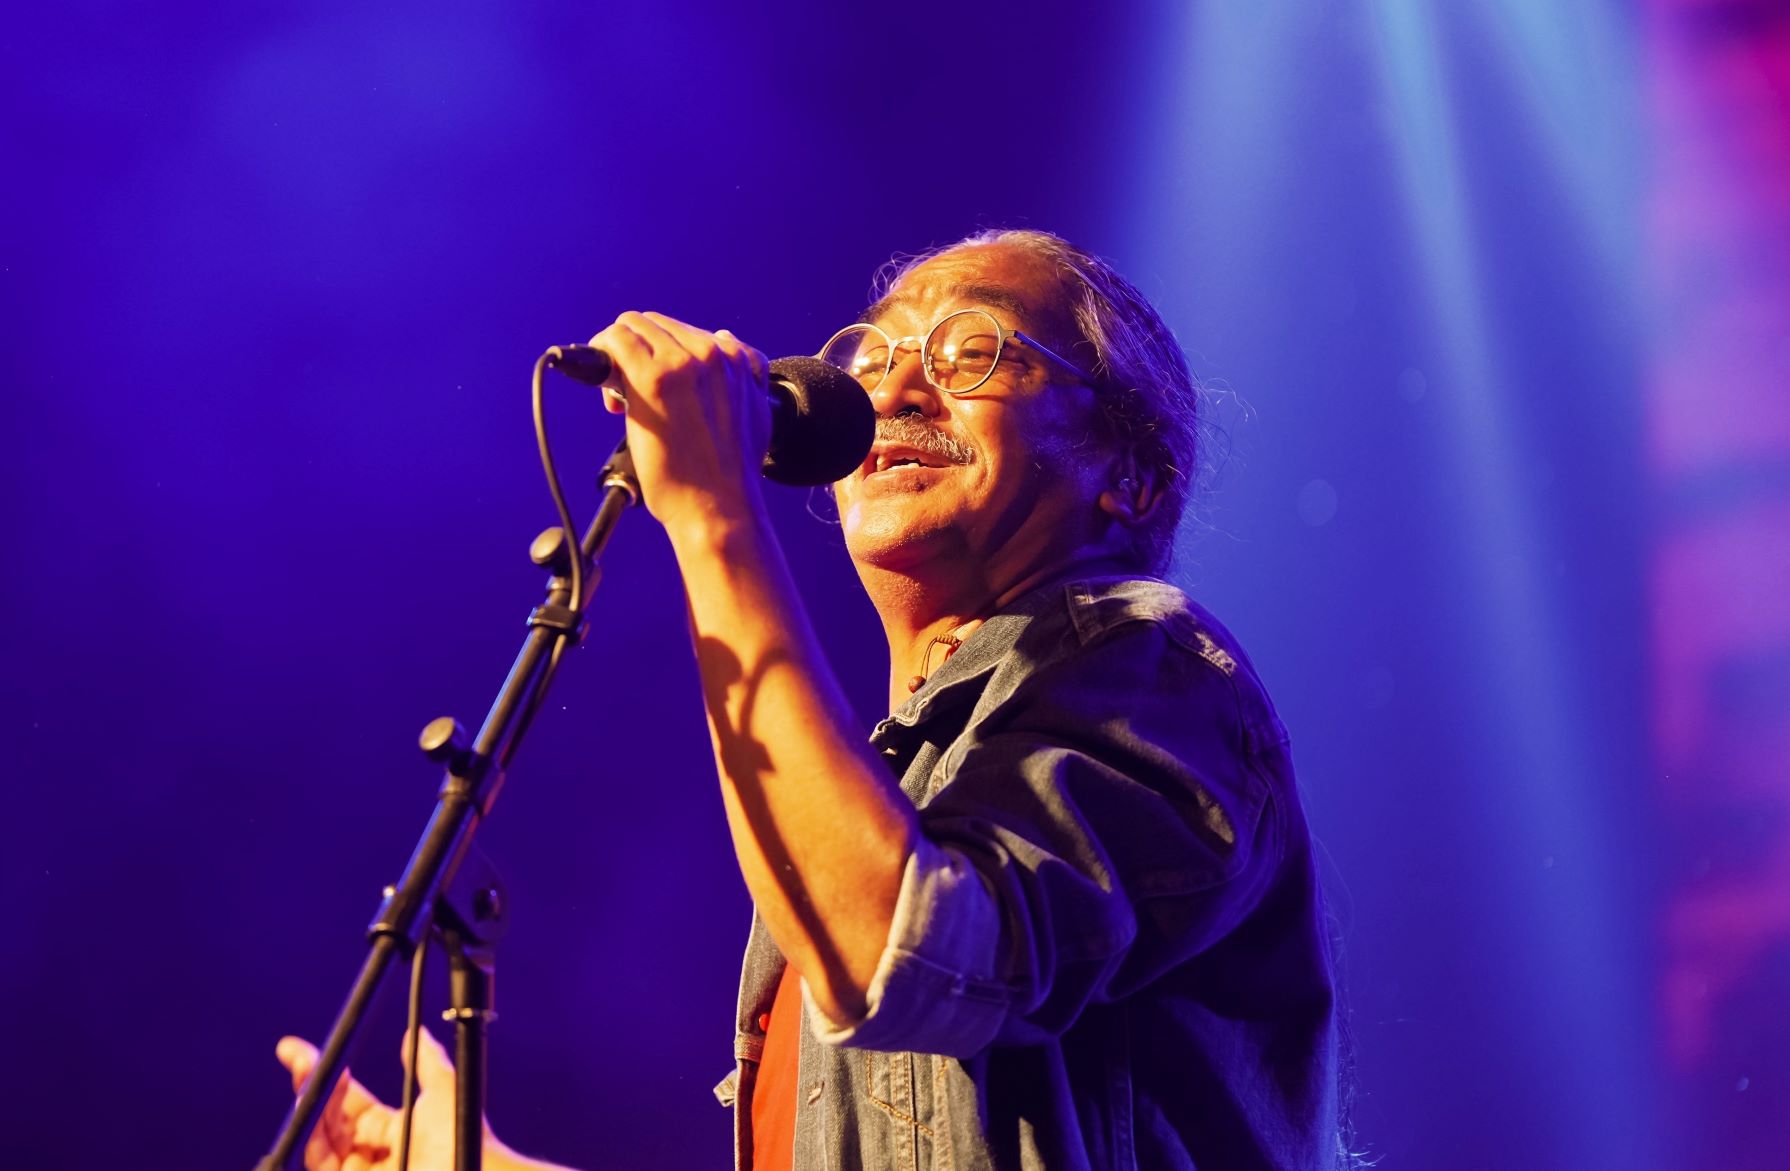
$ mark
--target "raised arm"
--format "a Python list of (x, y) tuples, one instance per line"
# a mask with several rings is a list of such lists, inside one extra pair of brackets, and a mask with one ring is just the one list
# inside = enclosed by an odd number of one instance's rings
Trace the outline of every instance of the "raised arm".
[(615, 388), (625, 393), (629, 444), (647, 508), (666, 528), (682, 572), (725, 808), (741, 872), (772, 936), (807, 982), (820, 1008), (838, 1021), (856, 1018), (886, 942), (904, 867), (917, 833), (915, 812), (883, 764), (865, 746), (807, 619), (762, 501), (759, 468), (768, 438), (764, 356), (726, 333), (710, 334), (658, 314), (627, 313), (591, 340), (616, 363)]

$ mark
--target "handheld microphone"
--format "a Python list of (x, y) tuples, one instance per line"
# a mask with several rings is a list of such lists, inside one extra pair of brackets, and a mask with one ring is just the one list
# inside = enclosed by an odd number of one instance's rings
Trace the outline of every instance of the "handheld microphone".
[[(874, 440), (876, 413), (861, 385), (844, 372), (814, 357), (792, 356), (771, 361), (768, 391), (772, 409), (770, 441), (762, 472), (771, 481), (793, 486), (823, 485), (843, 478), (861, 465)], [(585, 345), (555, 346), (548, 351), (548, 364), (580, 383), (599, 388), (612, 372), (612, 363), (604, 351)]]

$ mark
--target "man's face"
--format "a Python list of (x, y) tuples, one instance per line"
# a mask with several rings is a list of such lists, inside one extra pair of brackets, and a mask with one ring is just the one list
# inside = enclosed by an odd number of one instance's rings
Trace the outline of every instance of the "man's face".
[[(865, 464), (834, 487), (848, 549), (858, 563), (896, 571), (932, 558), (967, 556), (993, 578), (1046, 567), (1095, 537), (1099, 520), (1095, 499), (1104, 485), (1106, 461), (1094, 434), (1095, 392), (1072, 373), (1022, 342), (1009, 339), (989, 380), (965, 395), (950, 395), (927, 382), (918, 353), (906, 351), (871, 398), (878, 411), (878, 440)], [(894, 339), (922, 335), (947, 314), (966, 307), (989, 310), (1004, 329), (1018, 329), (1065, 355), (1077, 333), (1050, 265), (1009, 246), (964, 247), (930, 260), (905, 276), (870, 319)], [(886, 467), (904, 458), (919, 461)]]

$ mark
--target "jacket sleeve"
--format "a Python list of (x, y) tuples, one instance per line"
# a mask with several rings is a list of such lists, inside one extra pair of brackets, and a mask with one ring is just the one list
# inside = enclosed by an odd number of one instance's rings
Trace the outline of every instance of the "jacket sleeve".
[(1110, 630), (1091, 646), (1028, 677), (1016, 692), (947, 751), (934, 774), (934, 793), (920, 810), (922, 837), (907, 862), (890, 933), (859, 1020), (836, 1023), (811, 1010), (812, 1027), (823, 1042), (864, 1048), (969, 1057), (992, 1043), (1023, 1044), (1062, 1033), (1090, 1002), (1111, 1001), (1136, 991), (1223, 939), (1256, 907), (1279, 867), (1282, 849), (1277, 793), (1291, 787), (1283, 734), (1247, 669), (1224, 669), (1153, 622), (1139, 621)]

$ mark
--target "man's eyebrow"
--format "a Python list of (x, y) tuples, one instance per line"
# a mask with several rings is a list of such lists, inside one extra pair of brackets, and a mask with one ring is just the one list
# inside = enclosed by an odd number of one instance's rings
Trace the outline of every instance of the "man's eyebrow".
[(893, 308), (897, 305), (911, 301), (913, 298), (903, 296), (892, 292), (887, 294), (865, 309), (858, 319), (859, 324), (870, 324)]
[[(1028, 316), (1028, 308), (1022, 299), (1006, 287), (989, 284), (965, 284), (950, 287), (949, 292), (957, 299), (1002, 309), (1022, 318)], [(861, 323), (871, 323), (898, 306), (914, 302), (918, 298), (899, 292), (892, 292), (868, 307), (859, 319)]]

